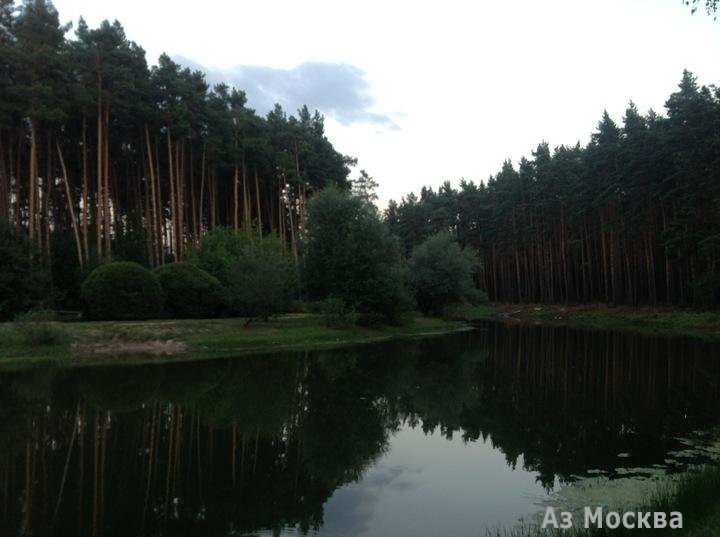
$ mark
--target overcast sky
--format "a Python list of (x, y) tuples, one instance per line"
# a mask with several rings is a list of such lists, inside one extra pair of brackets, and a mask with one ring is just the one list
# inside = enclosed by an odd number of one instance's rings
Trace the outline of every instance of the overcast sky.
[(248, 91), (249, 105), (264, 114), (275, 101), (293, 113), (303, 102), (325, 114), (327, 135), (341, 152), (357, 157), (360, 165), (379, 181), (381, 204), (427, 185), (436, 186), (446, 180), (471, 179), (480, 181), (497, 172), (505, 159), (519, 160), (544, 139), (552, 145), (585, 143), (605, 108), (619, 122), (630, 98), (644, 111), (652, 107), (659, 112), (679, 81), (684, 67), (694, 72), (703, 84), (720, 84), (720, 22), (700, 11), (692, 16), (681, 0), (521, 0), (414, 2), (364, 0), (360, 2), (318, 1), (122, 0), (54, 0), (62, 21), (76, 20), (82, 14), (92, 27), (104, 19), (119, 19), (129, 38), (144, 47), (152, 64), (163, 51), (184, 64), (204, 69), (212, 82), (224, 80)]

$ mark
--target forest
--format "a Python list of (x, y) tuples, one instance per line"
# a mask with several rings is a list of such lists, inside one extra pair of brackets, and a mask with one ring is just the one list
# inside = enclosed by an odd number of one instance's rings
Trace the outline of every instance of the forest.
[[(217, 232), (211, 242), (229, 244), (221, 233), (247, 231), (280, 243), (305, 279), (293, 291), (298, 298), (323, 299), (339, 295), (361, 309), (381, 311), (384, 319), (394, 319), (414, 301), (425, 313), (439, 314), (446, 303), (472, 299), (468, 284), (497, 302), (644, 304), (712, 308), (720, 304), (720, 88), (700, 86), (692, 73), (684, 71), (678, 89), (667, 99), (665, 116), (651, 110), (643, 115), (631, 101), (619, 125), (605, 112), (587, 146), (540, 143), (529, 158), (503, 164), (501, 171), (484, 181), (448, 183), (391, 201), (382, 215), (373, 206), (375, 181), (363, 171), (355, 182), (348, 177), (356, 160), (337, 152), (325, 135), (323, 116), (304, 107), (293, 117), (278, 105), (264, 117), (249, 108), (244, 91), (221, 83), (211, 88), (202, 72), (181, 67), (165, 54), (151, 67), (142, 48), (127, 38), (120, 23), (106, 21), (91, 29), (81, 18), (75, 26), (63, 25), (50, 0), (28, 0), (18, 7), (12, 0), (0, 0), (0, 231), (0, 235), (21, 232), (32, 251), (31, 262), (50, 274), (50, 307), (79, 308), (80, 284), (93, 269), (109, 261), (133, 261), (150, 268), (192, 259), (228, 288), (257, 287), (260, 280), (213, 272), (213, 261), (197, 261), (202, 238)], [(319, 191), (334, 191), (317, 203), (328, 216), (311, 219), (326, 226), (325, 234), (308, 232), (308, 208)], [(256, 258), (235, 271), (267, 276)], [(441, 279), (454, 289), (443, 298), (433, 293)], [(244, 302), (236, 311), (258, 310)], [(456, 263), (440, 266), (445, 257)], [(7, 319), (24, 306), (5, 313)], [(343, 194), (361, 201), (343, 201)], [(255, 244), (246, 236), (240, 243)]]
[(651, 110), (643, 116), (631, 101), (619, 125), (605, 112), (587, 146), (564, 145), (551, 149), (545, 141), (517, 166), (507, 160), (499, 172), (481, 183), (462, 180), (456, 189), (448, 181), (438, 189), (423, 188), (419, 196), (410, 193), (398, 203), (390, 202), (385, 214), (390, 230), (401, 238), (407, 251), (438, 230), (453, 230), (461, 244), (479, 253), (480, 263), (476, 282), (494, 301), (554, 303), (663, 304), (715, 308), (720, 302), (720, 88), (700, 86), (692, 73), (684, 71), (678, 90), (668, 97), (665, 117)]
[(220, 84), (210, 88), (203, 73), (183, 68), (163, 54), (156, 66), (148, 66), (143, 48), (128, 40), (120, 23), (105, 21), (96, 29), (79, 20), (72, 36), (70, 26), (60, 24), (58, 13), (48, 0), (31, 0), (17, 9), (12, 0), (0, 1), (0, 216), (25, 229), (29, 238), (48, 259), (82, 268), (109, 259), (129, 259), (153, 266), (181, 259), (188, 244), (196, 242), (203, 232), (221, 226), (236, 230), (251, 222), (264, 233), (277, 233), (295, 254), (307, 196), (328, 184), (346, 186), (352, 159), (337, 152), (324, 135), (323, 117), (303, 107), (296, 117), (287, 115), (279, 105), (264, 118), (248, 107), (243, 91)]

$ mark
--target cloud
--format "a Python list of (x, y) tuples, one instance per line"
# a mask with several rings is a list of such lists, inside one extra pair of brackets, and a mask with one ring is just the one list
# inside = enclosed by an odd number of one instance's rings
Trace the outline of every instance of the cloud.
[(403, 491), (415, 488), (416, 484), (409, 481), (402, 481), (403, 475), (420, 473), (420, 469), (414, 469), (407, 466), (390, 466), (380, 461), (376, 466), (369, 469), (366, 476), (358, 482), (352, 483), (338, 489), (324, 506), (324, 517), (323, 530), (329, 535), (341, 535), (354, 537), (367, 534), (372, 530), (371, 523), (378, 504), (384, 500), (383, 489), (387, 488), (398, 491)]
[(278, 102), (286, 111), (293, 113), (306, 104), (310, 110), (316, 109), (344, 125), (355, 123), (370, 123), (393, 131), (400, 127), (387, 115), (373, 111), (375, 100), (363, 70), (346, 63), (305, 62), (291, 69), (281, 69), (264, 66), (238, 65), (228, 69), (215, 69), (206, 67), (180, 56), (175, 56), (173, 60), (182, 65), (205, 72), (208, 82), (212, 84), (223, 82), (246, 92), (249, 106), (265, 114)]

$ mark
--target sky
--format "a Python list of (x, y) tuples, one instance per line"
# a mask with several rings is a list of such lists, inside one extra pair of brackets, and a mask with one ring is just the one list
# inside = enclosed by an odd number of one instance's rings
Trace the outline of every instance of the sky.
[(54, 0), (62, 22), (76, 21), (81, 14), (92, 27), (107, 19), (121, 21), (129, 38), (143, 47), (152, 65), (163, 51), (182, 64), (205, 71), (210, 82), (224, 81), (248, 92), (248, 106), (264, 114), (276, 101), (293, 114), (303, 103), (325, 115), (326, 134), (340, 152), (358, 158), (358, 169), (364, 169), (379, 182), (379, 204), (448, 180), (455, 184), (462, 178), (479, 182), (498, 172), (504, 160), (519, 161), (544, 140), (554, 147), (563, 144), (587, 143), (605, 108), (618, 123), (631, 98), (641, 111), (664, 112), (664, 102), (677, 85), (685, 67), (695, 74), (701, 84), (720, 84), (720, 22), (700, 11), (693, 15), (681, 0), (579, 0), (411, 1), (263, 0), (190, 2), (183, 0)]

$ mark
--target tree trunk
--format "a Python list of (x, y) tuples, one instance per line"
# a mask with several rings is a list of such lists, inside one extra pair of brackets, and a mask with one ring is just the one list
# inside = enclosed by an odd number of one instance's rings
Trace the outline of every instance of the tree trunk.
[(206, 165), (206, 143), (204, 143), (203, 148), (201, 160), (201, 176), (198, 213), (198, 219), (197, 240), (200, 240), (202, 234), (203, 220), (203, 211), (204, 195), (205, 187)]
[(255, 187), (256, 200), (257, 212), (257, 219), (258, 231), (261, 237), (263, 233), (262, 226), (261, 204), (260, 195), (259, 182), (257, 168), (254, 169)]
[(97, 178), (95, 219), (96, 227), (96, 255), (98, 260), (103, 259), (103, 244), (102, 227), (104, 219), (103, 214), (104, 199), (103, 190), (104, 181), (103, 178), (103, 142), (102, 99), (102, 77), (98, 69), (97, 80), (98, 101), (97, 104)]
[(249, 189), (247, 177), (247, 171), (244, 158), (243, 156), (242, 167), (242, 178), (243, 200), (243, 224), (247, 226), (251, 223), (251, 206), (249, 196)]
[(105, 113), (103, 142), (104, 144), (104, 158), (103, 162), (104, 172), (103, 206), (104, 220), (104, 248), (105, 258), (109, 260), (111, 255), (111, 222), (112, 216), (110, 208), (110, 191), (109, 184), (110, 167), (109, 144), (109, 124), (110, 106), (106, 103)]
[(165, 224), (166, 220), (164, 214), (162, 202), (162, 196), (159, 149), (160, 144), (156, 138), (154, 138), (155, 142), (154, 153), (155, 151), (155, 168), (156, 188), (157, 202), (156, 211), (157, 225), (156, 236), (158, 239), (158, 256), (159, 264), (163, 265), (165, 261), (165, 241), (166, 237), (165, 230)]
[(67, 170), (59, 142), (56, 142), (57, 151), (62, 171), (65, 188), (66, 197), (72, 225), (75, 239), (79, 264), (81, 271), (84, 265), (83, 260), (82, 246), (73, 204), (72, 196), (68, 178)]
[(89, 261), (89, 249), (88, 226), (88, 213), (89, 209), (88, 202), (88, 188), (87, 143), (87, 114), (83, 110), (82, 139), (82, 179), (83, 183), (82, 196), (82, 233), (84, 258), (86, 262)]
[(29, 160), (29, 190), (28, 195), (29, 199), (28, 214), (28, 232), (30, 241), (34, 241), (35, 237), (36, 206), (37, 184), (37, 135), (35, 122), (31, 120), (31, 142)]
[(236, 161), (234, 168), (233, 183), (233, 229), (237, 232), (239, 228), (239, 199), (238, 194), (239, 182), (238, 178), (239, 168)]
[(152, 252), (152, 261), (153, 265), (158, 265), (158, 238), (157, 234), (158, 228), (157, 202), (156, 195), (156, 184), (154, 168), (152, 156), (152, 149), (150, 140), (148, 124), (145, 124), (145, 133), (148, 167), (150, 178), (150, 204), (151, 208), (149, 212), (150, 216), (149, 228), (150, 230), (150, 237)]
[(190, 178), (190, 199), (192, 223), (191, 231), (190, 235), (192, 236), (193, 242), (197, 242), (199, 238), (198, 213), (194, 179), (193, 150), (192, 142), (190, 142), (189, 172)]
[(178, 261), (177, 243), (176, 232), (177, 226), (176, 222), (177, 218), (176, 209), (176, 200), (173, 158), (172, 144), (170, 128), (168, 126), (166, 133), (168, 160), (168, 166), (170, 193), (170, 198), (169, 202), (170, 210), (170, 224), (171, 234), (170, 243), (173, 256), (175, 262)]

